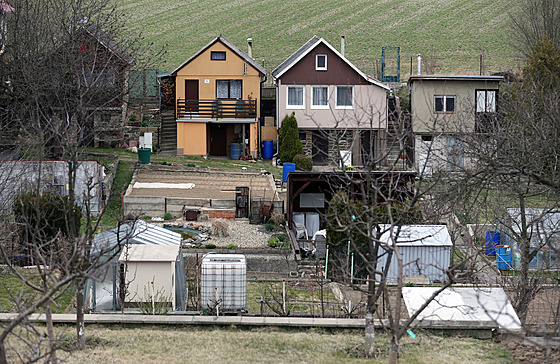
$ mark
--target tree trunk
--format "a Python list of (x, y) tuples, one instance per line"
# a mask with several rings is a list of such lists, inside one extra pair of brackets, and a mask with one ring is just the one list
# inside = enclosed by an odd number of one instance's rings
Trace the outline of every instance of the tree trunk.
[(388, 356), (388, 364), (396, 364), (398, 361), (398, 356), (399, 346), (398, 341), (396, 337), (392, 337), (390, 348)]
[(373, 358), (375, 353), (375, 337), (374, 324), (375, 302), (375, 279), (370, 279), (368, 283), (368, 295), (367, 310), (365, 322), (365, 354), (367, 358)]
[(45, 309), (46, 320), (47, 332), (49, 340), (49, 358), (48, 362), (56, 364), (58, 361), (56, 354), (56, 341), (52, 319), (51, 304), (50, 300), (48, 300)]
[(80, 351), (85, 348), (85, 336), (84, 313), (84, 287), (83, 280), (84, 279), (80, 278), (77, 283), (76, 302), (76, 318), (77, 340), (77, 347)]
[(4, 343), (3, 341), (1, 342), (0, 343), (0, 364), (8, 364), (6, 354)]

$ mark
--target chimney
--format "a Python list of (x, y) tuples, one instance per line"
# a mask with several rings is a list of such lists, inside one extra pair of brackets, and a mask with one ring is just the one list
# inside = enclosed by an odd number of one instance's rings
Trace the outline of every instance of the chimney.
[(418, 54), (417, 61), (417, 74), (420, 75), (421, 75), (421, 56), (422, 55)]
[(248, 50), (248, 55), (251, 59), (252, 57), (252, 51), (253, 39), (251, 38), (247, 38)]
[(341, 37), (341, 50), (340, 52), (342, 56), (345, 56), (345, 37), (343, 34)]

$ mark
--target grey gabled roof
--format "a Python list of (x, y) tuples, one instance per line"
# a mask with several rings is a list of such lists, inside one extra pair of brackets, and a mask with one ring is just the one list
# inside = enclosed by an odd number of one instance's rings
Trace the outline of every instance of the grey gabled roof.
[(220, 34), (220, 35), (213, 40), (184, 62), (171, 73), (172, 76), (176, 76), (176, 73), (185, 66), (215, 43), (219, 41), (243, 59), (262, 74), (266, 76), (266, 69), (262, 66), (257, 63), (257, 62)]
[(278, 67), (272, 71), (272, 75), (275, 80), (279, 78), (284, 74), (321, 43), (327, 46), (332, 51), (364, 79), (369, 82), (390, 91), (388, 86), (377, 80), (367, 75), (360, 70), (341, 54), (324, 39), (315, 35), (295, 52), (283, 62)]

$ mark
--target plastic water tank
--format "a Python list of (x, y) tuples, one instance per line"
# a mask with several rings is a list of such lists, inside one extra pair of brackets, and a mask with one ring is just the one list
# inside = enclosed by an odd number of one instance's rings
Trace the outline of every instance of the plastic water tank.
[(264, 140), (263, 143), (263, 151), (262, 155), (264, 159), (272, 159), (273, 155), (273, 141), (271, 140)]
[(246, 310), (246, 304), (247, 293), (246, 284), (246, 259), (244, 255), (236, 254), (224, 254), (208, 253), (203, 256), (201, 267), (201, 305), (203, 309), (215, 309), (216, 305), (216, 296), (218, 299), (220, 311), (227, 311)]
[(486, 231), (485, 248), (485, 255), (490, 256), (496, 256), (496, 248), (499, 244), (500, 246), (500, 241), (501, 233), (498, 231)]
[(295, 163), (285, 162), (283, 165), (282, 182), (285, 183), (287, 182), (287, 178), (289, 173), (291, 172), (295, 172)]
[(232, 159), (239, 160), (241, 156), (241, 144), (237, 143), (232, 143), (230, 146), (230, 158)]

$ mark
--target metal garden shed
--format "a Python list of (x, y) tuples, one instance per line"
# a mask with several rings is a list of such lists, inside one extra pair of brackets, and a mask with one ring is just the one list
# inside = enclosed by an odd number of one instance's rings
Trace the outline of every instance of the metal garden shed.
[[(404, 277), (428, 277), (431, 283), (437, 280), (442, 281), (445, 279), (445, 270), (449, 268), (452, 242), (446, 225), (402, 225), (397, 237), (397, 226), (393, 226), (391, 230), (389, 225), (381, 225), (381, 231), (384, 231), (380, 239), (385, 244), (392, 245), (396, 236), (396, 241), (397, 247), (402, 257)], [(387, 282), (396, 283), (398, 279), (398, 265), (394, 256), (393, 257), (387, 271)], [(379, 257), (377, 265), (377, 270), (383, 270), (387, 261), (387, 253)], [(376, 274), (376, 281), (381, 278)]]

